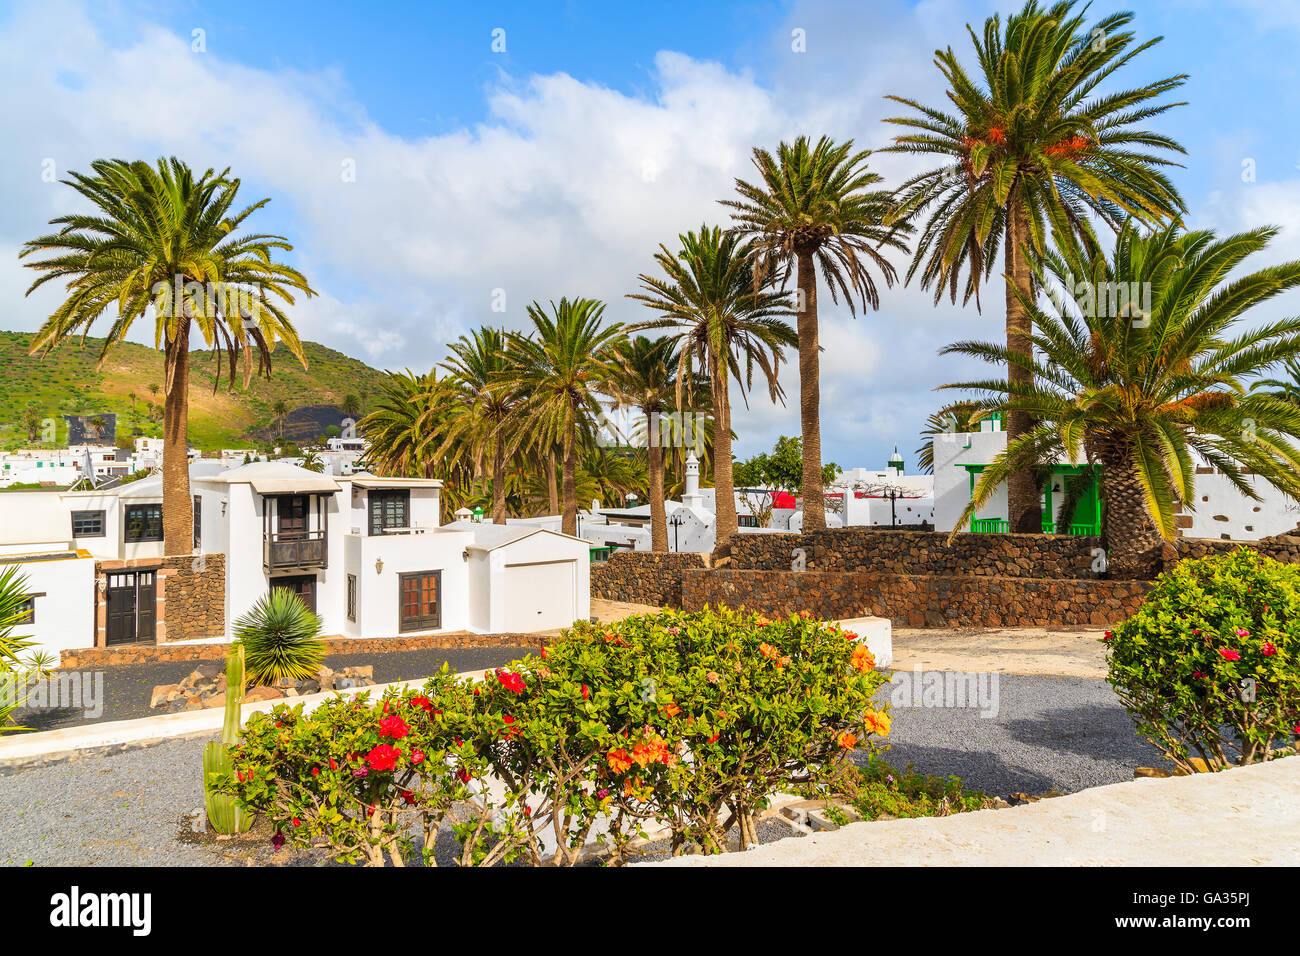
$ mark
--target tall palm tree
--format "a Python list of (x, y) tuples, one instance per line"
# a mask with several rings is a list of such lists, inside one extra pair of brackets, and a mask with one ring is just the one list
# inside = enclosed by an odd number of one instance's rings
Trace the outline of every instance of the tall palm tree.
[(923, 444), (916, 450), (918, 469), (924, 474), (933, 474), (934, 460), (933, 456), (934, 448), (933, 443), (936, 436), (969, 432), (977, 429), (976, 416), (981, 410), (980, 404), (973, 402), (956, 402), (929, 416), (921, 432)]
[(514, 456), (524, 432), (516, 426), (515, 413), (521, 402), (521, 394), (514, 380), (514, 363), (505, 333), (498, 329), (483, 327), (461, 337), (449, 346), (452, 355), (441, 366), (451, 374), (458, 388), (456, 409), (450, 422), (445, 442), (463, 442), (473, 449), (475, 460), (481, 462), (483, 447), (491, 447), (492, 519), (494, 523), (505, 524), (507, 519), (507, 493), (506, 464)]
[(437, 453), (447, 437), (454, 405), (450, 382), (437, 379), (434, 371), (421, 375), (405, 372), (390, 372), (380, 384), (377, 397), (370, 411), (358, 424), (358, 430), (366, 439), (365, 465), (383, 476), (437, 478), (443, 481), (442, 508), (445, 517), (463, 504), (472, 493), (472, 474), (462, 444), (453, 444)]
[(286, 400), (282, 398), (274, 401), (272, 405), (272, 409), (277, 421), (277, 432), (279, 437), (283, 438), (285, 418), (289, 412), (289, 406)]
[[(974, 77), (963, 69), (951, 47), (936, 52), (936, 63), (946, 79), (955, 114), (897, 96), (889, 97), (921, 114), (887, 119), (916, 131), (899, 136), (890, 150), (937, 157), (943, 164), (903, 184), (891, 222), (925, 218), (907, 275), (934, 289), (936, 304), (946, 291), (955, 303), (960, 285), (963, 303), (979, 298), (980, 284), (991, 276), (1002, 249), (1008, 350), (1026, 351), (1032, 330), (1022, 301), (1034, 294), (1029, 254), (1043, 252), (1048, 228), (1077, 229), (1090, 213), (1116, 229), (1127, 215), (1151, 227), (1179, 218), (1185, 206), (1163, 170), (1183, 148), (1172, 139), (1143, 128), (1142, 123), (1179, 104), (1155, 101), (1184, 82), (1183, 74), (1132, 89), (1100, 94), (1098, 87), (1134, 57), (1159, 42), (1158, 38), (1139, 44), (1126, 28), (1134, 15), (1121, 12), (1104, 17), (1089, 31), (1073, 0), (1045, 8), (1030, 0), (1018, 14), (986, 19), (982, 39), (968, 26), (978, 66)], [(1039, 491), (1031, 469), (1014, 473), (1008, 484), (1011, 531), (1035, 534), (1041, 530)], [(1017, 410), (1005, 424), (1012, 442), (1032, 429), (1032, 422)], [(1013, 362), (1008, 369), (1017, 384), (1029, 384), (1028, 370)]]
[(743, 397), (753, 382), (755, 368), (760, 372), (773, 402), (784, 397), (777, 377), (783, 349), (803, 341), (786, 321), (793, 313), (788, 292), (770, 289), (755, 280), (757, 246), (734, 233), (702, 225), (698, 231), (680, 235), (681, 249), (675, 254), (662, 244), (655, 258), (664, 276), (639, 275), (643, 292), (628, 295), (660, 314), (661, 318), (637, 324), (638, 328), (676, 328), (680, 346), (677, 375), (678, 407), (682, 407), (681, 392), (693, 378), (694, 367), (707, 371), (716, 423), (713, 435), (715, 506), (715, 554), (725, 556), (737, 527), (732, 470), (730, 384), (734, 379)]
[(666, 552), (668, 548), (664, 484), (664, 457), (659, 416), (674, 407), (677, 390), (677, 369), (679, 358), (676, 337), (650, 338), (638, 335), (624, 340), (613, 350), (617, 370), (610, 383), (610, 392), (617, 401), (635, 407), (644, 418), (648, 487), (651, 512), (651, 539), (653, 551)]
[(960, 342), (944, 350), (1026, 369), (1036, 377), (1036, 384), (998, 379), (949, 385), (990, 395), (986, 409), (1030, 414), (1036, 427), (1014, 439), (982, 476), (958, 528), (1013, 470), (1064, 457), (1102, 465), (1104, 528), (1111, 572), (1121, 577), (1147, 577), (1157, 570), (1160, 541), (1175, 537), (1175, 504), (1194, 508), (1195, 452), (1218, 469), (1248, 498), (1259, 498), (1244, 476), (1252, 472), (1293, 497), (1300, 496), (1300, 453), (1292, 440), (1300, 436), (1300, 409), (1270, 394), (1249, 392), (1243, 382), (1300, 355), (1300, 317), (1240, 327), (1237, 320), (1250, 308), (1300, 284), (1300, 261), (1229, 278), (1246, 257), (1263, 249), (1277, 231), (1268, 227), (1219, 239), (1207, 230), (1180, 234), (1174, 226), (1145, 237), (1125, 223), (1109, 257), (1090, 234), (1054, 231), (1055, 248), (1035, 268), (1038, 282), (1066, 284), (1083, 275), (1097, 288), (1132, 283), (1150, 288), (1150, 305), (1136, 321), (1130, 309), (1096, 308), (1059, 294), (1045, 310), (1026, 294), (1021, 301), (1035, 328), (1031, 343), (1043, 357), (989, 343)]
[(760, 280), (776, 280), (783, 289), (792, 267), (796, 270), (801, 427), (803, 454), (803, 528), (809, 532), (826, 528), (821, 459), (817, 275), (818, 269), (835, 303), (842, 294), (851, 312), (856, 314), (856, 303), (876, 309), (879, 304), (877, 285), (868, 266), (876, 268), (888, 286), (897, 274), (880, 249), (885, 246), (907, 250), (900, 233), (907, 228), (883, 225), (892, 202), (888, 191), (873, 189), (882, 179), (867, 169), (868, 150), (854, 152), (852, 139), (838, 144), (823, 136), (814, 146), (802, 135), (791, 144), (780, 143), (776, 157), (756, 147), (752, 159), (762, 179), (758, 185), (736, 180), (740, 200), (722, 202), (733, 209), (734, 232), (755, 238), (756, 266)]
[(577, 502), (575, 481), (580, 444), (594, 437), (596, 423), (603, 411), (597, 394), (615, 373), (611, 351), (623, 334), (619, 325), (602, 326), (604, 304), (595, 300), (562, 298), (558, 304), (550, 303), (550, 314), (536, 301), (526, 309), (534, 327), (530, 334), (507, 333), (508, 344), (518, 357), (513, 375), (516, 386), (527, 397), (520, 421), (536, 438), (539, 447), (562, 449), (561, 484), (562, 532), (577, 535)]
[(271, 258), (275, 252), (293, 249), (282, 236), (237, 233), (249, 216), (268, 202), (267, 198), (235, 211), (240, 180), (209, 170), (199, 177), (175, 157), (152, 166), (142, 161), (102, 160), (91, 163), (93, 175), (74, 173), (65, 181), (95, 207), (95, 214), (69, 214), (50, 221), (63, 228), (25, 243), (19, 257), (48, 254), (25, 264), (41, 273), (27, 293), (54, 279), (64, 281), (69, 294), (34, 337), (31, 350), (48, 352), (75, 333), (87, 334), (94, 322), (112, 306), (117, 310), (99, 359), (128, 335), (134, 322), (153, 309), (156, 343), (164, 348), (163, 509), (164, 552), (168, 555), (191, 553), (193, 542), (192, 502), (188, 471), (188, 396), (191, 332), (196, 325), (206, 345), (215, 349), (219, 382), (224, 350), (232, 388), (236, 366), (242, 362), (245, 386), (253, 375), (252, 355), (257, 354), (257, 372), (269, 376), (276, 341), (282, 341), (306, 368), (300, 340), (279, 302), (294, 304), (294, 291), (314, 295), (302, 273)]

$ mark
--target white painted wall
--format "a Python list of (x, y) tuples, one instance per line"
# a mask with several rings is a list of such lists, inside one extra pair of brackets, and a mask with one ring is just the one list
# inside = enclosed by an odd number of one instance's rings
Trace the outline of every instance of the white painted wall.
[[(20, 657), (40, 649), (56, 655), (65, 650), (94, 646), (95, 630), (95, 596), (94, 559), (87, 555), (74, 558), (21, 562), (16, 565), (26, 578), (25, 589), (38, 595), (35, 601), (35, 618), (33, 624), (19, 626), (14, 633), (39, 642)], [(0, 559), (0, 571), (9, 567)]]
[[(933, 451), (934, 469), (934, 522), (936, 530), (942, 532), (951, 531), (970, 500), (970, 476), (963, 464), (989, 464), (1006, 448), (1006, 433), (999, 431), (982, 431), (973, 433), (940, 434), (934, 437)], [(1009, 512), (1004, 486), (975, 514), (974, 518), (1000, 518), (1007, 521)], [(969, 530), (969, 523), (962, 529)]]
[[(545, 531), (537, 533), (487, 552), (471, 549), (471, 562), (478, 555), (486, 554), (489, 580), (488, 622), (484, 630), (491, 632), (508, 631), (507, 621), (519, 617), (510, 613), (511, 607), (523, 607), (531, 621), (537, 609), (548, 602), (548, 596), (524, 590), (523, 583), (537, 578), (525, 570), (528, 566), (563, 561), (572, 562), (571, 588), (572, 620), (560, 622), (559, 626), (567, 626), (575, 620), (586, 620), (590, 615), (590, 546), (588, 542)], [(474, 566), (477, 573), (473, 582), (482, 588), (482, 564)]]

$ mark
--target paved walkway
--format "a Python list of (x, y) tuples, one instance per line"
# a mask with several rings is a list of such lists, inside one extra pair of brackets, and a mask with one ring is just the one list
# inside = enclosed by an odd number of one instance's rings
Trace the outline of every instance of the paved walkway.
[(651, 865), (704, 866), (1186, 866), (1299, 865), (1300, 857), (1300, 756), (1219, 773), (1119, 783), (1022, 806), (945, 817), (852, 824), (840, 830), (772, 844), (746, 852), (713, 857), (686, 857)]

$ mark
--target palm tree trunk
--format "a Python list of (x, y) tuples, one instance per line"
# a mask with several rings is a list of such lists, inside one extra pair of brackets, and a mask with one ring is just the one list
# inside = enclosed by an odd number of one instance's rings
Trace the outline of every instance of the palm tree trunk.
[(189, 366), (188, 344), (190, 327), (187, 316), (178, 323), (177, 338), (166, 341), (165, 364), (163, 451), (162, 477), (164, 556), (187, 555), (193, 552), (193, 510), (188, 471), (188, 388)]
[(557, 460), (553, 450), (548, 453), (546, 464), (547, 470), (547, 485), (550, 514), (558, 514), (560, 510), (559, 495), (559, 489), (557, 484), (556, 471)]
[[(826, 527), (821, 458), (819, 419), (819, 353), (817, 297), (814, 263), (811, 252), (799, 252), (797, 256), (797, 280), (800, 310), (797, 317), (800, 384), (800, 407), (802, 442), (802, 460), (803, 532), (820, 531)], [(717, 452), (719, 435), (715, 433), (715, 458), (722, 458)]]
[(576, 462), (576, 438), (573, 427), (567, 427), (564, 440), (562, 482), (561, 494), (562, 498), (562, 533), (577, 536)]
[(1149, 512), (1144, 492), (1135, 465), (1131, 446), (1123, 440), (1097, 441), (1096, 450), (1102, 465), (1102, 482), (1104, 503), (1103, 544), (1107, 551), (1107, 567), (1113, 578), (1150, 580), (1162, 569), (1163, 539)]
[(504, 449), (504, 436), (498, 419), (498, 427), (495, 435), (492, 474), (493, 494), (492, 519), (494, 524), (506, 524), (506, 511)]
[(668, 548), (664, 486), (664, 469), (663, 448), (657, 425), (657, 416), (653, 413), (646, 410), (647, 438), (647, 451), (652, 540), (652, 552), (666, 552)]
[[(1013, 290), (1018, 289), (1026, 296), (1032, 295), (1032, 276), (1028, 260), (1021, 246), (1029, 242), (1028, 216), (1020, 200), (1014, 196), (1008, 203), (1005, 252), (1007, 275), (1011, 278), (1006, 287), (1006, 333), (1008, 349), (1032, 356), (1031, 323), (1027, 310)], [(1010, 532), (1038, 534), (1042, 532), (1042, 517), (1040, 491), (1031, 466), (1012, 471), (1007, 483)], [(1012, 411), (1007, 414), (1006, 424), (1007, 442), (1011, 443), (1032, 429), (1033, 424), (1028, 414), (1022, 411)], [(1012, 364), (1008, 370), (1009, 381), (1016, 384), (1033, 385), (1033, 374), (1028, 370)]]
[[(727, 376), (726, 357), (710, 355), (710, 379), (712, 386), (715, 421), (713, 448), (713, 461), (715, 496), (715, 545), (713, 553), (715, 559), (730, 556), (731, 540), (738, 527), (735, 503), (730, 425), (729, 385)], [(820, 479), (820, 466), (817, 473)]]

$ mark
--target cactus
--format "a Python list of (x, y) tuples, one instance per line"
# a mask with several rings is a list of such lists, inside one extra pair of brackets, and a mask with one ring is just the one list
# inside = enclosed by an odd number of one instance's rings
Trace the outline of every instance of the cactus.
[(253, 824), (253, 815), (240, 806), (234, 794), (218, 790), (214, 781), (233, 772), (233, 761), (229, 750), (237, 741), (241, 723), (240, 715), (245, 683), (244, 652), (241, 643), (235, 642), (227, 659), (227, 680), (223, 730), (220, 742), (213, 741), (206, 744), (203, 753), (203, 772), (205, 807), (209, 823), (218, 833), (228, 835), (246, 832)]

